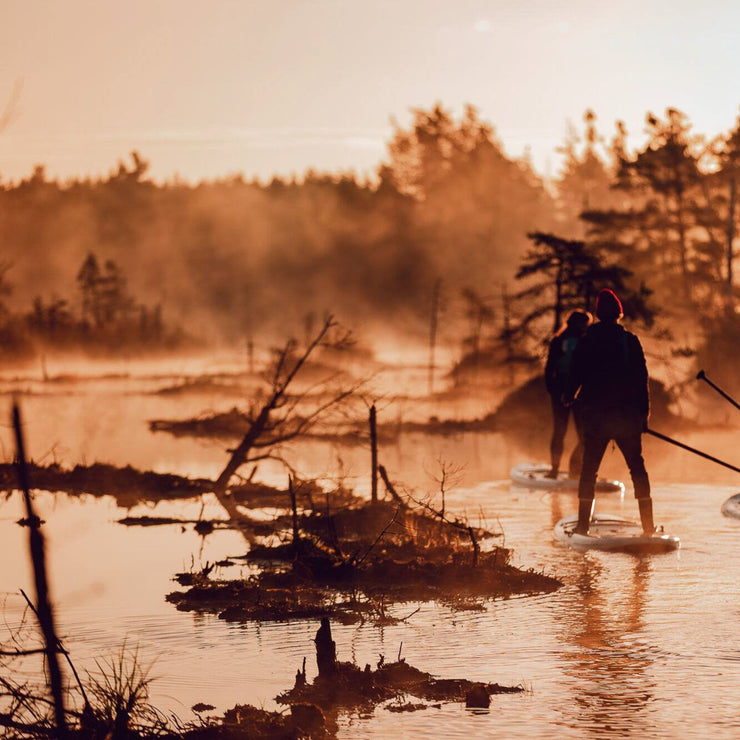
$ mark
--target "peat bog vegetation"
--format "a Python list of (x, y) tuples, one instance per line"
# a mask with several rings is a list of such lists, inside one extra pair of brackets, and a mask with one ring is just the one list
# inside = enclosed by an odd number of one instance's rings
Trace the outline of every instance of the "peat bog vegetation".
[[(552, 593), (563, 585), (557, 574), (517, 567), (501, 528), (458, 515), (446, 504), (456, 479), (455, 461), (438, 460), (435, 491), (421, 493), (384, 459), (384, 446), (407, 435), (504, 434), (533, 450), (547, 450), (551, 420), (541, 371), (547, 342), (572, 309), (590, 310), (600, 288), (615, 288), (644, 343), (651, 374), (652, 424), (664, 431), (729, 426), (726, 408), (694, 380), (703, 366), (732, 394), (740, 390), (736, 365), (740, 334), (734, 266), (737, 178), (740, 173), (740, 125), (708, 142), (691, 134), (688, 116), (675, 109), (646, 117), (647, 142), (630, 152), (623, 126), (605, 147), (592, 112), (585, 113), (582, 136), (568, 135), (563, 172), (550, 183), (539, 178), (526, 161), (506, 158), (491, 126), (470, 106), (459, 121), (439, 105), (415, 112), (410, 128), (397, 127), (374, 182), (346, 174), (247, 182), (242, 176), (192, 186), (177, 182), (158, 185), (147, 179), (148, 164), (137, 152), (106, 179), (55, 182), (39, 166), (28, 180), (0, 186), (0, 242), (16, 260), (0, 261), (0, 339), (5, 363), (27, 363), (13, 389), (20, 399), (33, 396), (28, 373), (40, 370), (42, 393), (88, 381), (50, 374), (55, 357), (114, 358), (144, 362), (225, 343), (240, 349), (242, 372), (192, 376), (165, 387), (150, 378), (150, 394), (177, 402), (205, 396), (220, 402), (184, 418), (152, 418), (140, 433), (220, 444), (228, 459), (216, 475), (201, 477), (93, 460), (61, 463), (48, 450), (24, 452), (22, 420), (15, 418), (15, 459), (0, 464), (0, 485), (9, 497), (20, 491), (28, 510), (18, 524), (28, 532), (36, 593), (21, 621), (9, 623), (0, 654), (0, 724), (8, 737), (141, 738), (257, 738), (332, 737), (342, 711), (381, 704), (391, 712), (414, 712), (449, 701), (484, 710), (495, 693), (522, 692), (524, 687), (430, 675), (398, 654), (363, 666), (342, 660), (331, 625), (366, 624), (378, 629), (413, 619), (421, 603), (436, 602), (458, 613), (473, 613), (495, 600)], [(241, 704), (215, 716), (205, 702), (193, 706), (194, 720), (163, 713), (148, 701), (152, 678), (132, 648), (115, 652), (92, 673), (76, 671), (74, 656), (57, 634), (49, 590), (44, 525), (32, 506), (34, 489), (56, 496), (112, 496), (125, 509), (134, 503), (215, 498), (224, 516), (194, 518), (131, 516), (119, 520), (122, 527), (185, 527), (206, 538), (223, 529), (238, 533), (245, 552), (174, 573), (172, 590), (162, 594), (174, 611), (210, 614), (233, 624), (315, 622), (316, 678), (309, 682), (305, 659), (275, 699), (284, 712)], [(291, 462), (291, 445), (307, 440), (364, 451), (367, 489), (359, 491), (344, 480), (314, 477)], [(414, 392), (391, 381), (380, 387), (385, 357), (404, 351), (413, 356)], [(329, 311), (360, 328), (360, 342)], [(442, 414), (452, 401), (475, 413)], [(274, 337), (301, 334), (272, 349)], [(241, 578), (223, 576), (238, 564)]]
[[(12, 736), (52, 736), (64, 725), (70, 737), (286, 737), (331, 735), (335, 713), (343, 708), (391, 702), (392, 711), (415, 711), (440, 702), (459, 701), (473, 707), (488, 707), (491, 694), (523, 690), (491, 683), (435, 677), (407, 664), (400, 652), (393, 662), (381, 656), (375, 668), (337, 661), (330, 625), (362, 622), (381, 626), (412, 618), (422, 602), (435, 601), (459, 610), (483, 609), (487, 599), (548, 592), (562, 585), (555, 577), (511, 565), (511, 550), (502, 544), (502, 535), (444, 511), (445, 486), (450, 486), (451, 468), (443, 466), (440, 482), (441, 506), (393, 481), (379, 457), (376, 405), (370, 402), (365, 434), (356, 431), (352, 441), (369, 447), (370, 500), (339, 485), (332, 490), (291, 470), (284, 490), (254, 480), (260, 462), (283, 459), (282, 448), (292, 440), (311, 433), (338, 409), (357, 426), (349, 408), (369, 407), (362, 383), (336, 386), (337, 370), (320, 365), (311, 371), (311, 356), (329, 342), (334, 350), (348, 339), (330, 316), (303, 349), (291, 341), (276, 352), (264, 375), (265, 387), (243, 416), (247, 427), (232, 449), (225, 469), (214, 481), (98, 463), (66, 469), (57, 463), (43, 465), (24, 459), (20, 418), (16, 417), (18, 460), (0, 465), (0, 484), (5, 491), (39, 489), (70, 495), (112, 496), (125, 503), (215, 495), (226, 514), (225, 518), (188, 520), (144, 516), (121, 519), (122, 526), (190, 525), (203, 536), (225, 527), (240, 532), (248, 549), (243, 556), (172, 575), (183, 590), (161, 595), (181, 610), (214, 613), (227, 622), (310, 620), (322, 625), (315, 642), (319, 675), (308, 683), (305, 662), (296, 675), (294, 687), (275, 698), (291, 712), (279, 714), (240, 704), (220, 717), (187, 722), (161, 714), (147, 703), (149, 678), (132, 651), (123, 651), (92, 680), (78, 677), (73, 658), (55, 636), (51, 603), (46, 613), (29, 605), (44, 628), (42, 645), (32, 642), (26, 622), (11, 634), (2, 655), (8, 666), (37, 654), (66, 660), (76, 680), (64, 685), (51, 679), (55, 702), (48, 701), (46, 687), (3, 679), (4, 710), (0, 722)], [(18, 523), (31, 533), (34, 572), (44, 580), (43, 524), (33, 511), (31, 495), (27, 494), (28, 516)], [(251, 566), (248, 578), (228, 579), (216, 576), (239, 560)], [(260, 511), (274, 512), (266, 518), (249, 516)], [(304, 369), (311, 378), (309, 385), (301, 382)], [(329, 374), (317, 383), (316, 372)]]

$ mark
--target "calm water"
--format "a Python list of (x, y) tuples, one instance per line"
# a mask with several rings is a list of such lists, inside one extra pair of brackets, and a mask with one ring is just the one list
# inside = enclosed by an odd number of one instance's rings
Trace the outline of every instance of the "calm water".
[[(380, 452), (392, 478), (420, 491), (435, 491), (440, 459), (464, 465), (446, 506), (503, 533), (518, 566), (542, 570), (563, 580), (566, 586), (551, 594), (489, 602), (482, 612), (453, 612), (442, 606), (427, 603), (407, 622), (394, 627), (334, 626), (339, 659), (375, 664), (380, 653), (393, 660), (400, 650), (409, 663), (436, 675), (524, 685), (526, 693), (494, 697), (490, 712), (473, 713), (456, 704), (400, 715), (379, 707), (370, 715), (340, 717), (340, 738), (535, 737), (740, 737), (739, 691), (740, 687), (740, 583), (736, 575), (740, 522), (721, 516), (720, 503), (740, 489), (738, 475), (654, 440), (647, 441), (646, 458), (653, 479), (656, 519), (682, 539), (679, 553), (641, 558), (620, 554), (576, 553), (552, 543), (552, 525), (561, 517), (575, 512), (575, 496), (514, 488), (507, 479), (510, 466), (545, 454), (519, 448), (498, 435), (464, 435), (445, 439), (411, 435)], [(120, 508), (114, 500), (37, 493), (36, 502), (46, 523), (52, 583), (60, 632), (79, 669), (94, 669), (95, 662), (113, 657), (124, 643), (137, 647), (144, 664), (153, 663), (153, 703), (186, 719), (194, 702), (203, 701), (224, 709), (240, 701), (275, 709), (273, 698), (289, 686), (305, 655), (310, 679), (315, 675), (312, 644), (316, 623), (227, 625), (214, 617), (177, 612), (163, 597), (178, 586), (170, 579), (177, 572), (247, 550), (238, 533), (217, 531), (205, 539), (182, 527), (128, 528), (115, 522), (128, 513), (198, 517), (200, 501)], [(172, 379), (131, 377), (45, 385), (29, 379), (6, 379), (4, 389), (21, 389), (29, 452), (37, 460), (57, 459), (66, 463), (102, 461), (193, 475), (215, 475), (225, 462), (224, 445), (149, 434), (146, 419), (183, 417), (209, 409), (229, 408), (235, 401), (218, 396), (178, 399), (145, 394)], [(4, 592), (6, 621), (13, 623), (24, 607), (18, 588), (31, 589), (27, 558), (27, 531), (14, 523), (21, 515), (20, 501), (14, 494), (0, 506), (0, 592)], [(306, 474), (340, 477), (366, 491), (366, 452), (304, 443), (292, 451), (294, 464)], [(686, 442), (736, 464), (734, 434), (683, 436)], [(636, 517), (636, 505), (629, 488), (624, 498), (608, 493), (597, 498), (597, 510)], [(617, 452), (609, 450), (603, 472), (624, 479), (625, 472)], [(0, 443), (7, 459), (12, 449), (9, 426), (3, 422)], [(224, 516), (216, 500), (207, 499), (205, 516)], [(396, 614), (408, 615), (417, 605), (403, 605)], [(231, 578), (240, 572), (237, 565), (223, 573)], [(440, 415), (463, 413), (449, 406)]]

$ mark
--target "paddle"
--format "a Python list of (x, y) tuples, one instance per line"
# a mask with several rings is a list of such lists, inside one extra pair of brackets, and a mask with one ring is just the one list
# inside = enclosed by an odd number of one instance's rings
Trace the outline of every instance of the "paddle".
[(650, 429), (646, 429), (645, 432), (657, 438), (670, 443), (695, 454), (735, 471), (740, 473), (740, 468), (719, 459), (706, 453), (689, 446), (663, 434)]
[(730, 396), (718, 386), (709, 379), (706, 375), (703, 369), (701, 369), (696, 376), (697, 379), (703, 380), (727, 400), (737, 408), (740, 409), (740, 405)]

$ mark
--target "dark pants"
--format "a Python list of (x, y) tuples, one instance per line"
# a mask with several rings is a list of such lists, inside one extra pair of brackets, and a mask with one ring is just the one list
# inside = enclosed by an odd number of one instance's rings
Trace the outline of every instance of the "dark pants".
[(631, 475), (636, 499), (650, 499), (650, 484), (642, 453), (642, 433), (641, 422), (630, 422), (618, 423), (610, 428), (597, 422), (590, 424), (586, 422), (583, 429), (584, 452), (578, 492), (579, 499), (589, 501), (594, 499), (595, 484), (600, 464), (609, 442), (613, 439), (622, 453)]
[[(559, 469), (560, 462), (564, 448), (564, 441), (572, 408), (562, 403), (554, 393), (551, 400), (553, 424), (550, 448), (552, 469)], [(574, 422), (578, 436), (578, 442), (569, 459), (569, 475), (574, 478), (579, 476), (583, 457), (583, 450), (582, 433), (579, 414), (573, 409)]]

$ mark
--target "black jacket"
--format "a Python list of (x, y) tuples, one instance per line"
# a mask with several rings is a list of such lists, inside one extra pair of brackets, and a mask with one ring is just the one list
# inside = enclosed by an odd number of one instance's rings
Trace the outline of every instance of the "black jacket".
[(575, 349), (566, 396), (570, 398), (577, 396), (577, 402), (586, 415), (592, 417), (610, 417), (631, 421), (642, 421), (646, 419), (650, 411), (647, 367), (641, 343), (636, 336), (614, 321), (601, 321), (589, 327)]

